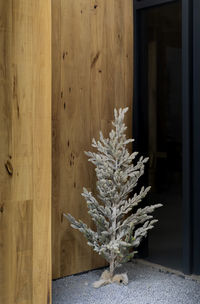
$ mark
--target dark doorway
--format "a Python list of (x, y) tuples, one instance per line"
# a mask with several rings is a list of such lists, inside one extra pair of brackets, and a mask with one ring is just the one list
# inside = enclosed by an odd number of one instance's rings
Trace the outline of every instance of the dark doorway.
[(138, 108), (137, 122), (140, 129), (138, 140), (139, 150), (149, 155), (150, 159), (147, 180), (152, 187), (151, 196), (148, 200), (153, 203), (161, 202), (164, 206), (156, 212), (155, 216), (159, 219), (159, 222), (149, 235), (148, 244), (148, 260), (160, 264), (176, 269), (182, 270), (182, 38), (182, 16), (181, 1), (174, 2), (170, 1), (169, 3), (147, 7), (140, 10), (140, 15), (138, 20), (139, 36), (137, 41), (138, 65), (138, 84), (137, 93), (140, 104)]

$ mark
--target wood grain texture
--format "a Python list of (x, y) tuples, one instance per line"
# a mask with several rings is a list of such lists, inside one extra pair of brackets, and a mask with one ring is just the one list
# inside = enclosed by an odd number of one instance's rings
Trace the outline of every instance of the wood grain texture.
[(53, 198), (52, 215), (53, 219), (52, 224), (53, 278), (59, 277), (103, 266), (106, 262), (95, 254), (88, 246), (83, 236), (78, 232), (72, 229), (67, 221), (63, 220), (62, 212), (69, 213), (93, 226), (84, 200), (81, 195), (83, 185), (95, 193), (95, 180), (94, 167), (88, 161), (83, 151), (90, 149), (92, 137), (98, 137), (100, 129), (107, 135), (113, 118), (113, 109), (126, 106), (130, 107), (127, 119), (129, 136), (131, 134), (132, 124), (133, 68), (133, 15), (132, 0), (52, 0), (52, 64), (53, 70), (52, 95), (53, 123), (53, 179), (52, 188)]
[(0, 154), (0, 182), (1, 186), (0, 195), (0, 303), (9, 304), (38, 304), (51, 303), (51, 238), (50, 234), (51, 214), (51, 6), (49, 0), (0, 0), (0, 133), (1, 137)]

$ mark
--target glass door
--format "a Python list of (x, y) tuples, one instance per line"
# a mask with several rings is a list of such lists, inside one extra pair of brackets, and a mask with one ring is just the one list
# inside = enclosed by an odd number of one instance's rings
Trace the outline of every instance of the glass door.
[[(164, 4), (162, 0), (162, 5), (153, 5), (153, 0), (151, 5), (140, 9), (138, 24), (139, 32), (137, 38), (137, 58), (136, 67), (137, 87), (136, 91), (137, 95), (137, 102), (134, 106), (135, 125), (138, 132), (136, 138), (139, 150), (150, 157), (148, 173), (146, 177), (147, 183), (152, 186), (151, 196), (147, 200), (153, 203), (162, 203), (164, 206), (157, 211), (156, 216), (160, 221), (151, 232), (148, 239), (148, 260), (160, 264), (176, 269), (182, 270), (182, 190), (182, 179), (183, 175), (182, 164), (183, 147), (182, 142), (182, 28), (182, 14), (181, 1), (168, 1)], [(154, 1), (158, 4), (159, 1)]]

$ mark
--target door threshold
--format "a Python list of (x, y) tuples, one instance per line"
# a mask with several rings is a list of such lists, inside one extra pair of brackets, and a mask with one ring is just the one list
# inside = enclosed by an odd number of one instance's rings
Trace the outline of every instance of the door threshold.
[(150, 262), (146, 260), (142, 259), (134, 259), (133, 262), (151, 267), (160, 271), (160, 272), (169, 273), (176, 275), (183, 278), (191, 280), (200, 282), (200, 275), (195, 275), (193, 274), (189, 275), (185, 274), (182, 272), (181, 271), (166, 267), (162, 265)]

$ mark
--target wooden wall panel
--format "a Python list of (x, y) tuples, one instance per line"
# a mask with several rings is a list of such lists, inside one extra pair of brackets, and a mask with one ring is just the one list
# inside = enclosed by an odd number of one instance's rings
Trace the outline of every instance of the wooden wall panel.
[(0, 303), (9, 304), (42, 304), (51, 302), (51, 238), (50, 234), (51, 214), (51, 6), (49, 0), (0, 0), (0, 142), (0, 255)]
[(126, 106), (130, 106), (130, 111), (127, 117), (127, 121), (130, 134), (132, 125), (131, 119), (132, 115), (133, 75), (133, 15), (132, 0), (52, 0), (52, 46), (53, 88), (52, 92), (53, 112), (53, 204), (52, 212), (53, 220), (52, 232), (53, 242), (53, 279), (105, 265), (105, 262), (88, 247), (85, 240), (81, 234), (71, 228), (69, 224), (62, 216), (62, 212), (68, 212), (92, 225), (90, 218), (87, 213), (87, 208), (84, 200), (81, 195), (83, 185), (95, 192), (95, 180), (94, 167), (88, 163), (84, 151), (90, 149), (91, 139), (98, 136), (99, 130), (102, 129), (104, 133), (108, 133), (113, 117), (113, 109)]

